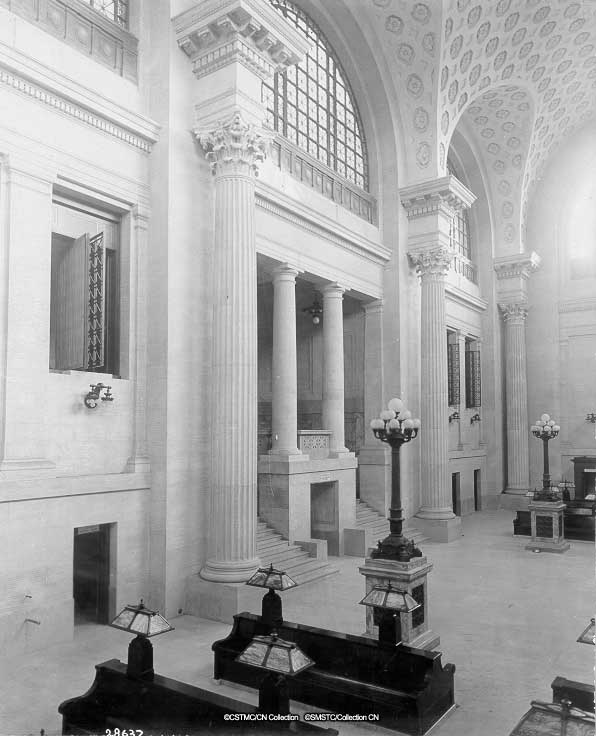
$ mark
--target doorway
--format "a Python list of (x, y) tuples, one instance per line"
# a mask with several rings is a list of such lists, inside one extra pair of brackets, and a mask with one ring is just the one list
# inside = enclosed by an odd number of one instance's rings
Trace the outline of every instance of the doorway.
[(339, 555), (338, 486), (337, 481), (311, 483), (311, 538), (327, 539), (328, 553), (332, 555)]
[(474, 472), (473, 482), (474, 500), (474, 510), (477, 511), (481, 510), (481, 473), (480, 469), (475, 469)]
[(461, 516), (461, 505), (460, 482), (460, 472), (456, 472), (451, 474), (452, 484), (452, 503), (453, 513), (457, 516)]
[(89, 623), (109, 624), (110, 571), (110, 524), (74, 528), (73, 563), (73, 592), (75, 625)]

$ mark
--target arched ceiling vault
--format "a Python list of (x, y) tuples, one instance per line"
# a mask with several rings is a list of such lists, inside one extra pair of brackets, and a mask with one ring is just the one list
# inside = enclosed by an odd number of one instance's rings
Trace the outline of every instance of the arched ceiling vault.
[(368, 14), (372, 13), (389, 62), (394, 70), (394, 82), (402, 110), (409, 159), (407, 163), (409, 183), (444, 175), (450, 137), (463, 116), (466, 132), (472, 131), (491, 177), (491, 189), (498, 209), (495, 219), (502, 223), (499, 237), (505, 250), (523, 250), (524, 212), (519, 210), (547, 160), (560, 142), (596, 115), (596, 0), (436, 0), (418, 3), (411, 0), (368, 0)]

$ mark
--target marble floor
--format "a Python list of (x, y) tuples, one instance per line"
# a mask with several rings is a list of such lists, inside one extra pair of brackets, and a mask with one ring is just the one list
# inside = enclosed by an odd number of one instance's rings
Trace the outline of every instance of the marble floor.
[[(595, 612), (594, 582), (595, 566), (594, 545), (575, 541), (564, 555), (525, 551), (526, 538), (512, 537), (513, 511), (483, 511), (463, 519), (463, 537), (449, 545), (425, 542), (422, 550), (434, 567), (429, 577), (429, 614), (431, 627), (441, 638), (442, 661), (455, 663), (456, 708), (432, 730), (432, 736), (506, 736), (529, 708), (531, 699), (551, 701), (550, 683), (558, 675), (587, 683), (594, 681), (594, 647), (575, 642)], [(93, 625), (77, 626), (74, 641), (13, 659), (0, 658), (0, 736), (38, 736), (43, 728), (47, 736), (61, 733), (61, 720), (56, 708), (62, 700), (84, 693), (92, 683), (95, 664), (115, 657), (125, 661), (129, 635), (108, 627)], [(364, 578), (358, 573), (361, 558), (334, 558), (340, 574), (284, 593), (284, 619), (360, 635), (364, 628), (364, 608), (357, 603), (364, 594)], [(176, 630), (153, 640), (156, 672), (249, 702), (257, 702), (254, 691), (212, 681), (212, 642), (227, 635), (231, 626), (185, 615), (171, 620)], [(369, 724), (326, 724), (338, 728), (342, 736), (397, 733)], [(253, 611), (259, 613), (258, 594)], [(293, 712), (305, 711), (297, 705)]]

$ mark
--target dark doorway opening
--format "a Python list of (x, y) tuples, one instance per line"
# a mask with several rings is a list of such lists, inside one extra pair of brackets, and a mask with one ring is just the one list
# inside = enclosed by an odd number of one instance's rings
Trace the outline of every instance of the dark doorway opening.
[(481, 473), (480, 469), (474, 469), (474, 505), (475, 511), (481, 510)]
[(461, 516), (461, 508), (460, 485), (460, 474), (461, 473), (457, 472), (452, 474), (452, 503), (453, 513), (457, 516)]
[(108, 624), (109, 620), (110, 543), (110, 524), (74, 528), (73, 575), (73, 591), (75, 624), (92, 623)]

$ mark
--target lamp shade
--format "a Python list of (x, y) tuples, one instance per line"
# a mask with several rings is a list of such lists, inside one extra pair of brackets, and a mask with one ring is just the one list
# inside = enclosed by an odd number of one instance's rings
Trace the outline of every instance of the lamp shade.
[(410, 612), (420, 607), (420, 606), (411, 595), (404, 591), (400, 591), (393, 587), (390, 584), (374, 586), (372, 589), (359, 603), (363, 605), (389, 610), (403, 612)]
[(270, 636), (255, 636), (241, 654), (236, 657), (236, 661), (262, 669), (287, 675), (294, 675), (315, 664), (296, 644), (280, 639), (274, 631)]
[(292, 578), (283, 571), (274, 569), (272, 563), (269, 568), (259, 568), (254, 574), (246, 583), (247, 585), (278, 590), (282, 591), (296, 586), (297, 584)]
[(173, 630), (173, 628), (166, 619), (157, 612), (151, 610), (145, 607), (142, 600), (137, 606), (131, 605), (126, 605), (110, 624), (110, 626), (139, 635), (146, 637), (150, 637)]

